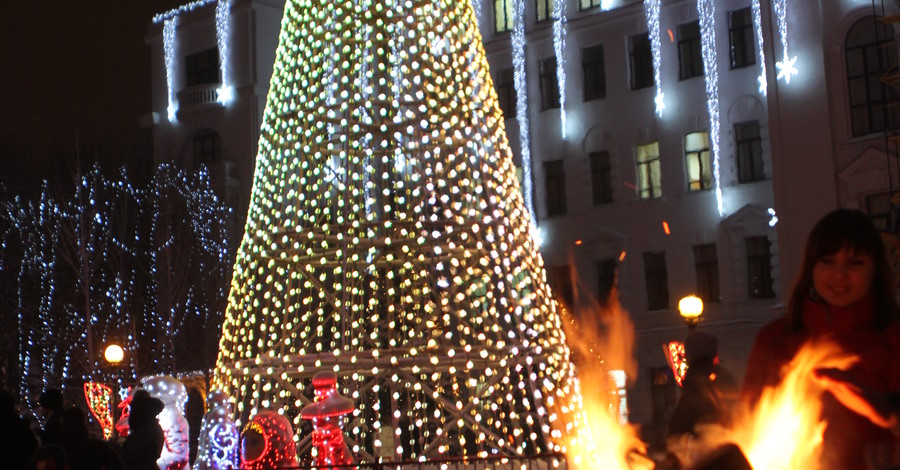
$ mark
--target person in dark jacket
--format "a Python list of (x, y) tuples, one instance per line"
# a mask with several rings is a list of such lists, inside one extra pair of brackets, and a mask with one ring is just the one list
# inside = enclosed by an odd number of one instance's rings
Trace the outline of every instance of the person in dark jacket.
[(165, 436), (156, 416), (164, 409), (163, 401), (153, 397), (145, 389), (138, 389), (134, 394), (130, 404), (129, 427), (129, 433), (123, 444), (122, 451), (122, 460), (126, 468), (130, 470), (158, 470), (157, 462), (164, 446)]
[(0, 394), (0, 455), (4, 464), (16, 469), (24, 468), (29, 459), (38, 446), (37, 438), (30, 428), (29, 422), (20, 416), (16, 409), (16, 397), (9, 389), (1, 389)]
[[(842, 372), (815, 372), (823, 380), (843, 376), (872, 391), (887, 395), (900, 391), (900, 309), (894, 296), (894, 286), (881, 235), (866, 215), (856, 210), (838, 209), (826, 215), (814, 226), (807, 239), (801, 271), (794, 285), (785, 316), (763, 327), (757, 335), (749, 359), (742, 392), (749, 404), (758, 402), (764, 388), (777, 385), (782, 378), (783, 369), (806, 343), (827, 339), (835, 343), (845, 352), (857, 357), (858, 361)], [(899, 449), (897, 439), (889, 430), (844, 401), (835, 380), (831, 380), (831, 388), (822, 398), (822, 417), (827, 424), (824, 432), (820, 467), (831, 470), (865, 468), (866, 455), (874, 449), (889, 446)]]
[(121, 470), (123, 466), (121, 460), (116, 452), (108, 442), (89, 436), (85, 413), (80, 408), (72, 407), (64, 410), (62, 416), (62, 446), (66, 453), (70, 470)]
[(41, 410), (47, 417), (40, 437), (41, 441), (41, 445), (57, 445), (61, 444), (62, 435), (61, 425), (62, 413), (65, 405), (63, 393), (59, 388), (47, 388), (39, 397), (38, 404)]

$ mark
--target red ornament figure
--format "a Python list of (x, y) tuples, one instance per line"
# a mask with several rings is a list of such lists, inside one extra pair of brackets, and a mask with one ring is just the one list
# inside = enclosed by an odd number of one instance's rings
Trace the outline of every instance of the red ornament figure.
[(242, 433), (241, 469), (246, 470), (272, 470), (271, 469), (297, 466), (296, 453), (293, 430), (290, 423), (286, 417), (270, 410), (260, 410), (251, 420)]
[(317, 451), (315, 466), (352, 465), (353, 461), (344, 439), (342, 426), (343, 420), (342, 416), (348, 414), (354, 410), (353, 401), (339, 394), (336, 389), (336, 376), (333, 372), (324, 371), (316, 374), (313, 378), (313, 385), (315, 389), (315, 402), (301, 409), (301, 419), (312, 420), (313, 426), (312, 442)]

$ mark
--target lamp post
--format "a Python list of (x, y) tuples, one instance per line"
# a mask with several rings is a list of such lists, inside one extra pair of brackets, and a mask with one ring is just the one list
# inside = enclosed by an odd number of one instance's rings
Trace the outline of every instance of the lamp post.
[(691, 331), (695, 330), (703, 311), (703, 302), (697, 295), (688, 295), (680, 300), (678, 304), (679, 315), (682, 317)]
[(113, 374), (112, 399), (111, 407), (110, 411), (113, 425), (112, 434), (114, 441), (117, 436), (116, 426), (116, 413), (118, 406), (118, 391), (119, 367), (124, 358), (124, 351), (122, 347), (115, 343), (111, 343), (104, 349), (104, 358), (108, 363)]

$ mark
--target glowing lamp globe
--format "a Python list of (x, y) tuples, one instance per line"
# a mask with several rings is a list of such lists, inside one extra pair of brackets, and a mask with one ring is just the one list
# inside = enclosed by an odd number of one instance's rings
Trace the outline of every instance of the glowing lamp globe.
[(111, 344), (106, 348), (104, 353), (104, 357), (109, 363), (113, 364), (117, 364), (124, 359), (124, 353), (123, 348), (116, 344)]
[(689, 326), (695, 326), (697, 323), (703, 311), (703, 303), (701, 299), (694, 295), (690, 295), (681, 299), (678, 304), (679, 315), (682, 317)]

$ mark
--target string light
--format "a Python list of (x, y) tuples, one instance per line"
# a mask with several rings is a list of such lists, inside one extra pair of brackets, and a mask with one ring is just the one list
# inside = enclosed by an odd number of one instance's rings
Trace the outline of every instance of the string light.
[(557, 68), (556, 73), (557, 77), (560, 109), (561, 129), (561, 136), (564, 141), (567, 133), (566, 118), (566, 67), (565, 52), (567, 21), (566, 1), (562, 0), (552, 0), (554, 23), (553, 21), (554, 44)]
[(175, 83), (175, 27), (176, 17), (165, 19), (163, 30), (164, 61), (166, 70), (167, 96), (167, 117), (170, 122), (175, 122), (177, 110), (177, 102), (174, 89)]
[(783, 79), (787, 85), (790, 83), (791, 77), (799, 73), (796, 67), (797, 56), (790, 56), (788, 50), (787, 22), (786, 15), (786, 0), (773, 0), (773, 4), (776, 15), (779, 33), (781, 40), (783, 53), (781, 61), (776, 62), (777, 75), (777, 79)]
[(113, 412), (111, 407), (113, 392), (111, 388), (103, 384), (95, 382), (85, 382), (83, 387), (86, 401), (88, 405), (89, 409), (100, 425), (103, 433), (104, 439), (108, 439), (112, 436), (113, 426)]
[(218, 0), (216, 4), (216, 9), (215, 13), (216, 21), (216, 33), (220, 66), (221, 85), (217, 90), (217, 101), (223, 105), (227, 105), (233, 98), (233, 88), (231, 84), (231, 60), (230, 47), (231, 17), (230, 12), (232, 0)]
[[(308, 434), (297, 413), (310, 403), (304, 386), (317, 372), (334, 371), (340, 391), (357, 405), (346, 417), (353, 455), (361, 462), (416, 460), (449, 456), (530, 455), (563, 450), (571, 435), (579, 432), (580, 393), (557, 309), (547, 285), (543, 262), (530, 232), (533, 223), (519, 182), (471, 3), (442, 0), (413, 3), (363, 0), (295, 1), (286, 5), (263, 123), (245, 231), (235, 265), (213, 385), (234, 398), (237, 425), (270, 409), (289, 418), (292, 427)], [(517, 102), (520, 128), (527, 133), (523, 48), (518, 51)], [(295, 438), (302, 463), (312, 463), (316, 456), (307, 435)], [(514, 41), (525, 41), (521, 15)], [(525, 143), (522, 163), (531, 164)]]
[(710, 130), (709, 134), (711, 150), (713, 158), (713, 175), (715, 183), (715, 193), (718, 212), (721, 217), (724, 212), (721, 184), (720, 171), (719, 133), (720, 129), (719, 116), (718, 79), (715, 32), (715, 19), (714, 0), (698, 0), (697, 6), (700, 20), (705, 86), (710, 124)]
[(764, 95), (767, 95), (767, 80), (766, 63), (764, 47), (764, 37), (762, 29), (762, 24), (760, 6), (760, 0), (751, 0), (751, 4), (754, 28), (755, 29), (758, 46), (758, 55), (760, 66), (760, 74), (758, 78), (759, 92)]
[(529, 132), (530, 124), (528, 114), (526, 62), (525, 53), (525, 0), (512, 0), (515, 14), (511, 39), (513, 55), (514, 75), (514, 87), (516, 94), (516, 118), (519, 130), (520, 151), (523, 168), (523, 190), (526, 207), (531, 218), (532, 223), (536, 223), (537, 219), (533, 202), (532, 160), (530, 156), (530, 137)]
[(660, 10), (661, 0), (644, 0), (644, 7), (652, 53), (653, 70), (656, 89), (656, 95), (654, 100), (657, 116), (661, 117), (664, 109), (665, 109), (664, 96), (661, 85), (661, 50), (660, 27)]

